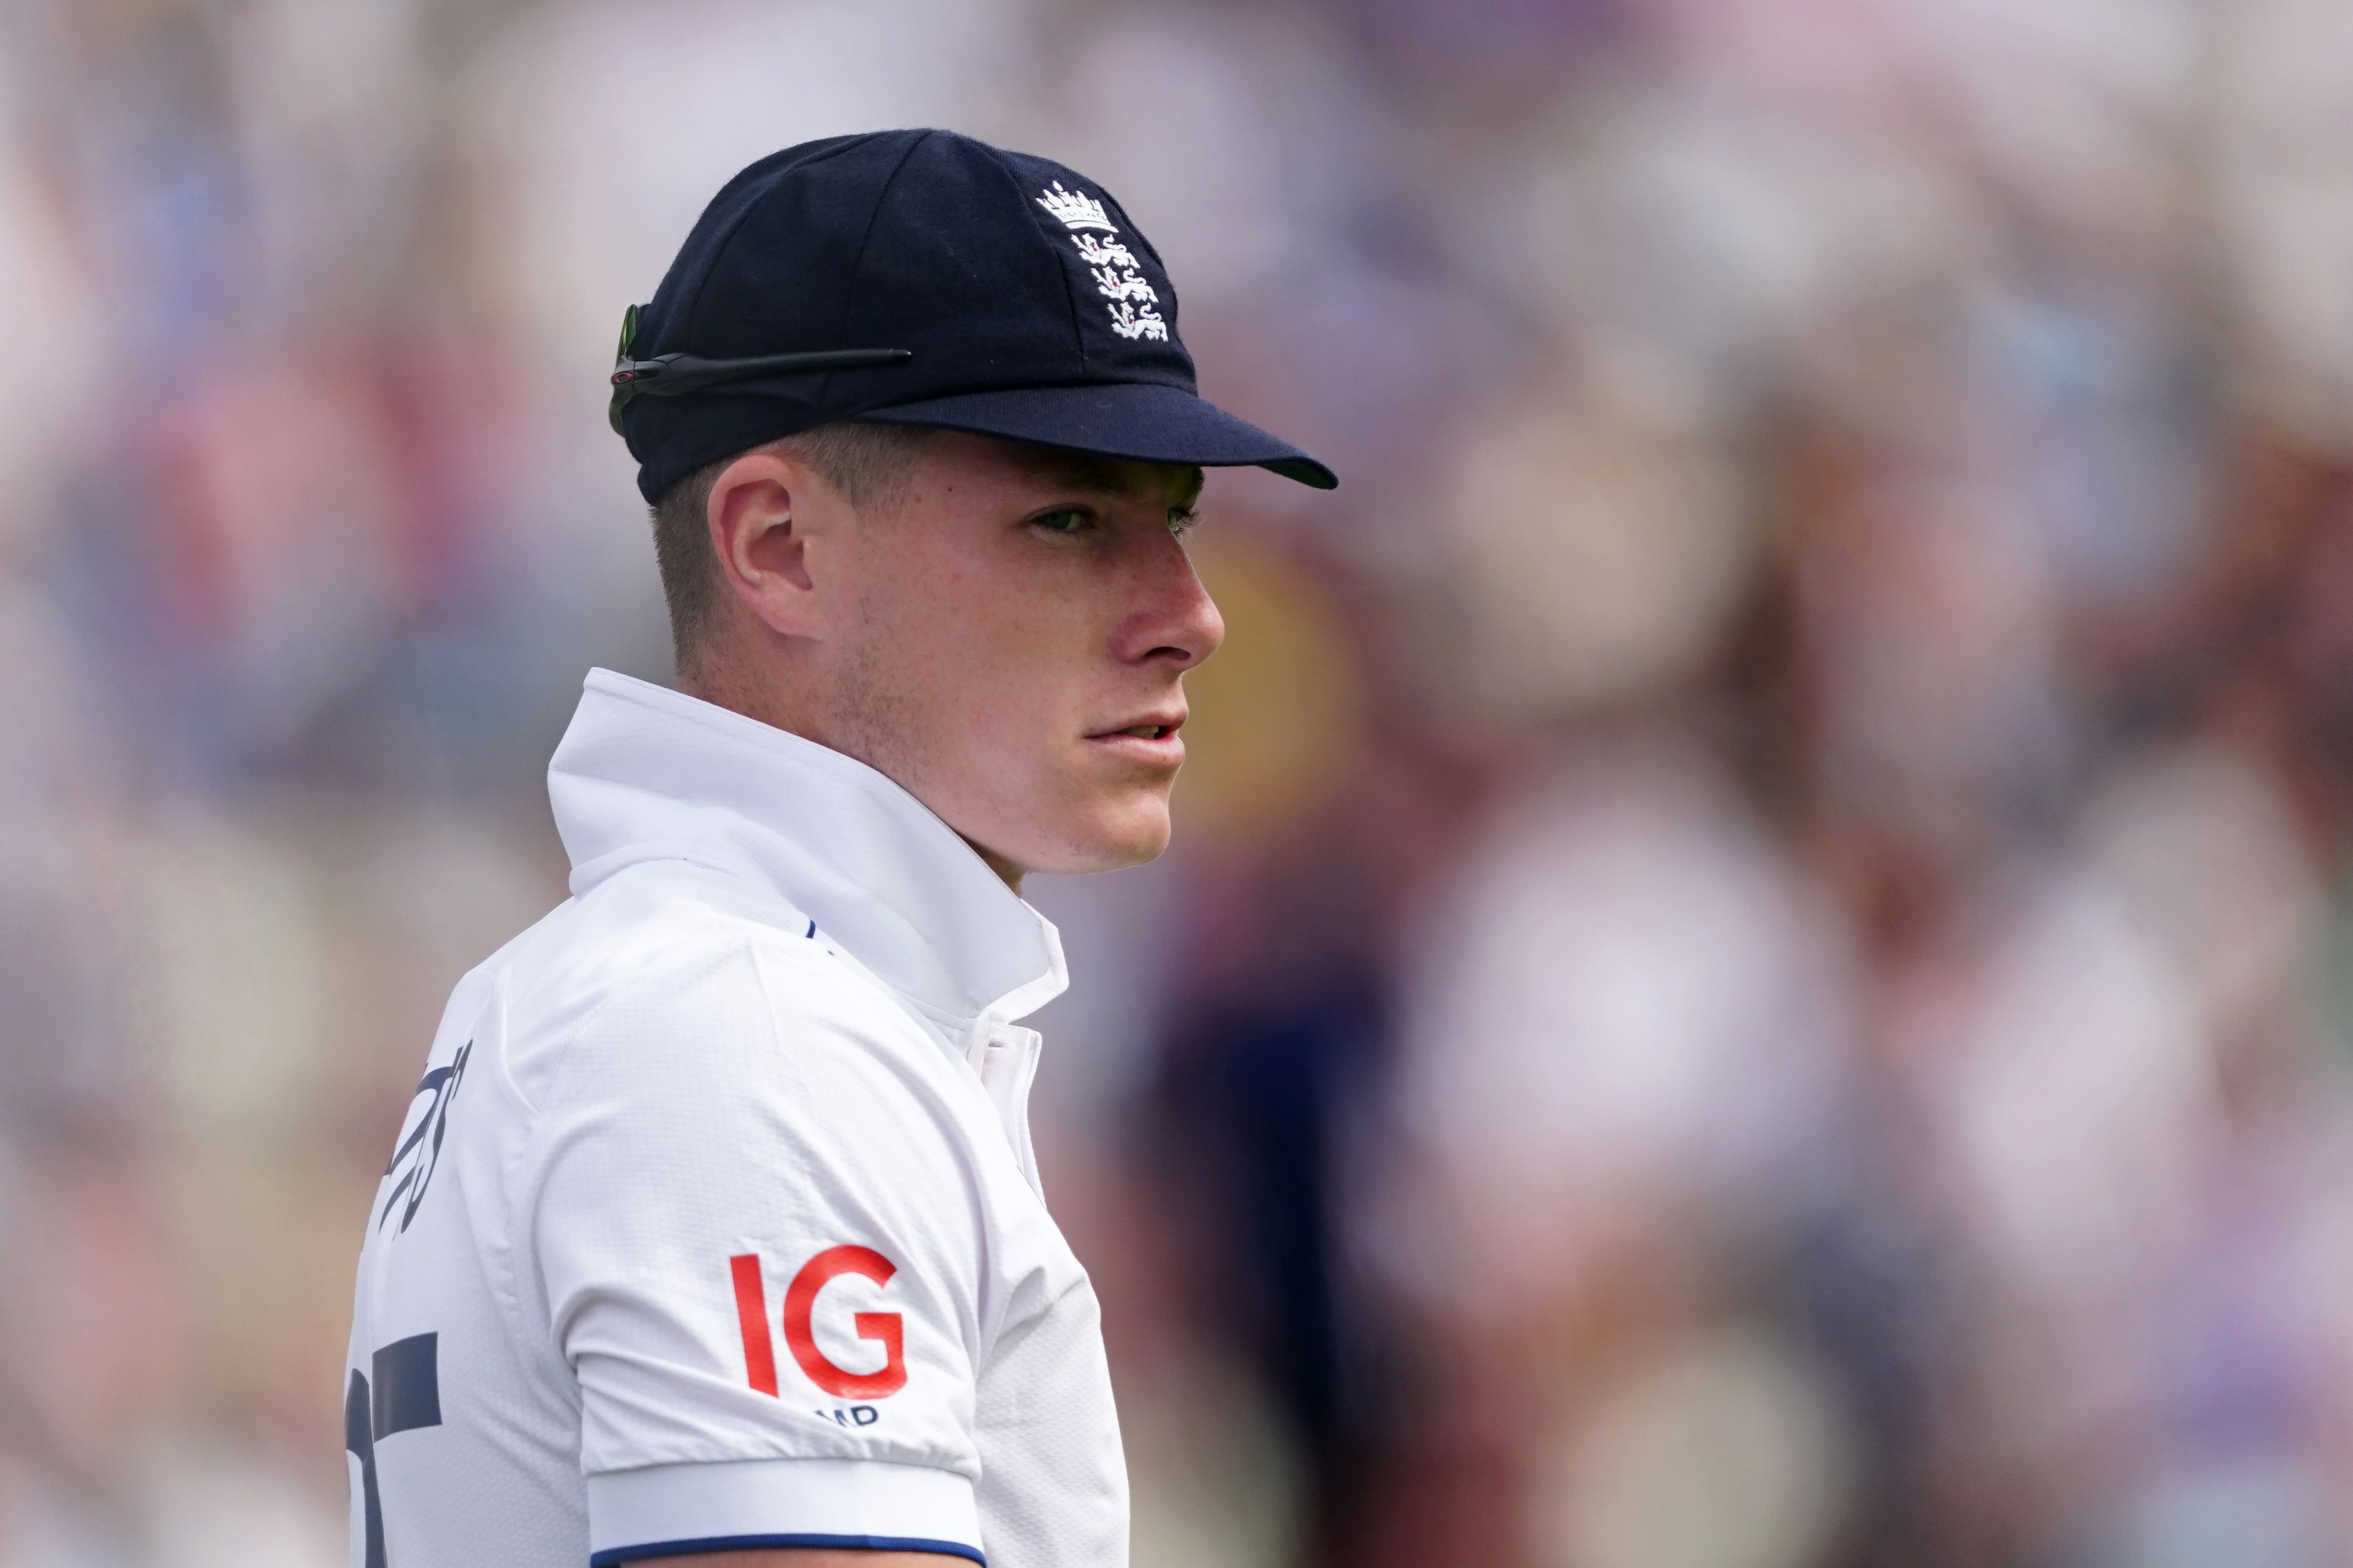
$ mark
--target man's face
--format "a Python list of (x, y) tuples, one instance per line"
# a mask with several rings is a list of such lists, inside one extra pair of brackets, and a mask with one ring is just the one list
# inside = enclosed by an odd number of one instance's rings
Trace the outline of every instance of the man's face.
[(899, 505), (867, 509), (830, 541), (827, 564), (843, 598), (826, 655), (832, 697), (828, 743), (866, 761), (907, 787), (1005, 874), (1105, 870), (1156, 857), (1170, 839), (1169, 794), (1184, 755), (1182, 675), (1219, 646), (1223, 621), (1194, 573), (1178, 535), (1201, 486), (1198, 468), (1087, 458), (943, 431), (925, 442)]

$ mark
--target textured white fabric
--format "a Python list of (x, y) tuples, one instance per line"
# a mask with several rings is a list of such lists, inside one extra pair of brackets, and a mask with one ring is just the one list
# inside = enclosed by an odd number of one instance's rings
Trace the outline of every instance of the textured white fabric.
[(1058, 938), (950, 829), (885, 776), (824, 748), (676, 693), (597, 670), (550, 769), (551, 799), (574, 868), (571, 899), (462, 980), (452, 997), (373, 1213), (361, 1260), (346, 1399), (356, 1568), (433, 1568), (491, 1563), (533, 1568), (782, 1543), (912, 1546), (1022, 1568), (1125, 1563), (1126, 1486), (1093, 1292), (1039, 1194), (1025, 1113), (1039, 1038), (1014, 1022), (1063, 988)]

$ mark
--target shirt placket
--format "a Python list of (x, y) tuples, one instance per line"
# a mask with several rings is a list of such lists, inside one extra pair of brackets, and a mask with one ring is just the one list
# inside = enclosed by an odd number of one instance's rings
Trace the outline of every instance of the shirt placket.
[(1025, 1178), (1042, 1195), (1027, 1116), (1027, 1103), (1042, 1041), (1039, 1032), (985, 1016), (975, 1023), (966, 1042), (965, 1058), (976, 1073), (996, 1110)]

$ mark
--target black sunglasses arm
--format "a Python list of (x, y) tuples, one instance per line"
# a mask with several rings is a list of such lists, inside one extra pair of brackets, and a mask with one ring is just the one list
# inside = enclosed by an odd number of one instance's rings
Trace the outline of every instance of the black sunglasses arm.
[(852, 349), (796, 353), (736, 359), (707, 359), (682, 353), (668, 353), (643, 360), (620, 357), (609, 379), (614, 391), (611, 422), (618, 432), (622, 407), (635, 395), (673, 396), (731, 382), (769, 375), (820, 373), (837, 370), (878, 367), (912, 359), (913, 352), (902, 349)]
[(662, 354), (648, 360), (621, 359), (610, 377), (611, 384), (649, 395), (675, 395), (716, 384), (769, 374), (819, 373), (832, 370), (875, 367), (912, 359), (912, 351), (898, 349), (855, 349), (787, 353), (740, 359), (706, 359), (681, 353)]

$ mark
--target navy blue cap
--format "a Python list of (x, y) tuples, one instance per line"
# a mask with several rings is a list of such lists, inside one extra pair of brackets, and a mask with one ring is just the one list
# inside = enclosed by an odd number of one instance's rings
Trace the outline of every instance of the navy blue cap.
[(649, 303), (631, 310), (616, 374), (615, 422), (639, 464), (638, 488), (649, 501), (702, 466), (784, 435), (840, 419), (934, 426), (1105, 456), (1199, 466), (1261, 466), (1319, 489), (1336, 486), (1333, 471), (1298, 448), (1198, 397), (1193, 363), (1177, 334), (1176, 296), (1156, 251), (1107, 192), (1063, 165), (938, 130), (902, 130), (825, 139), (781, 151), (744, 169), (709, 204)]

